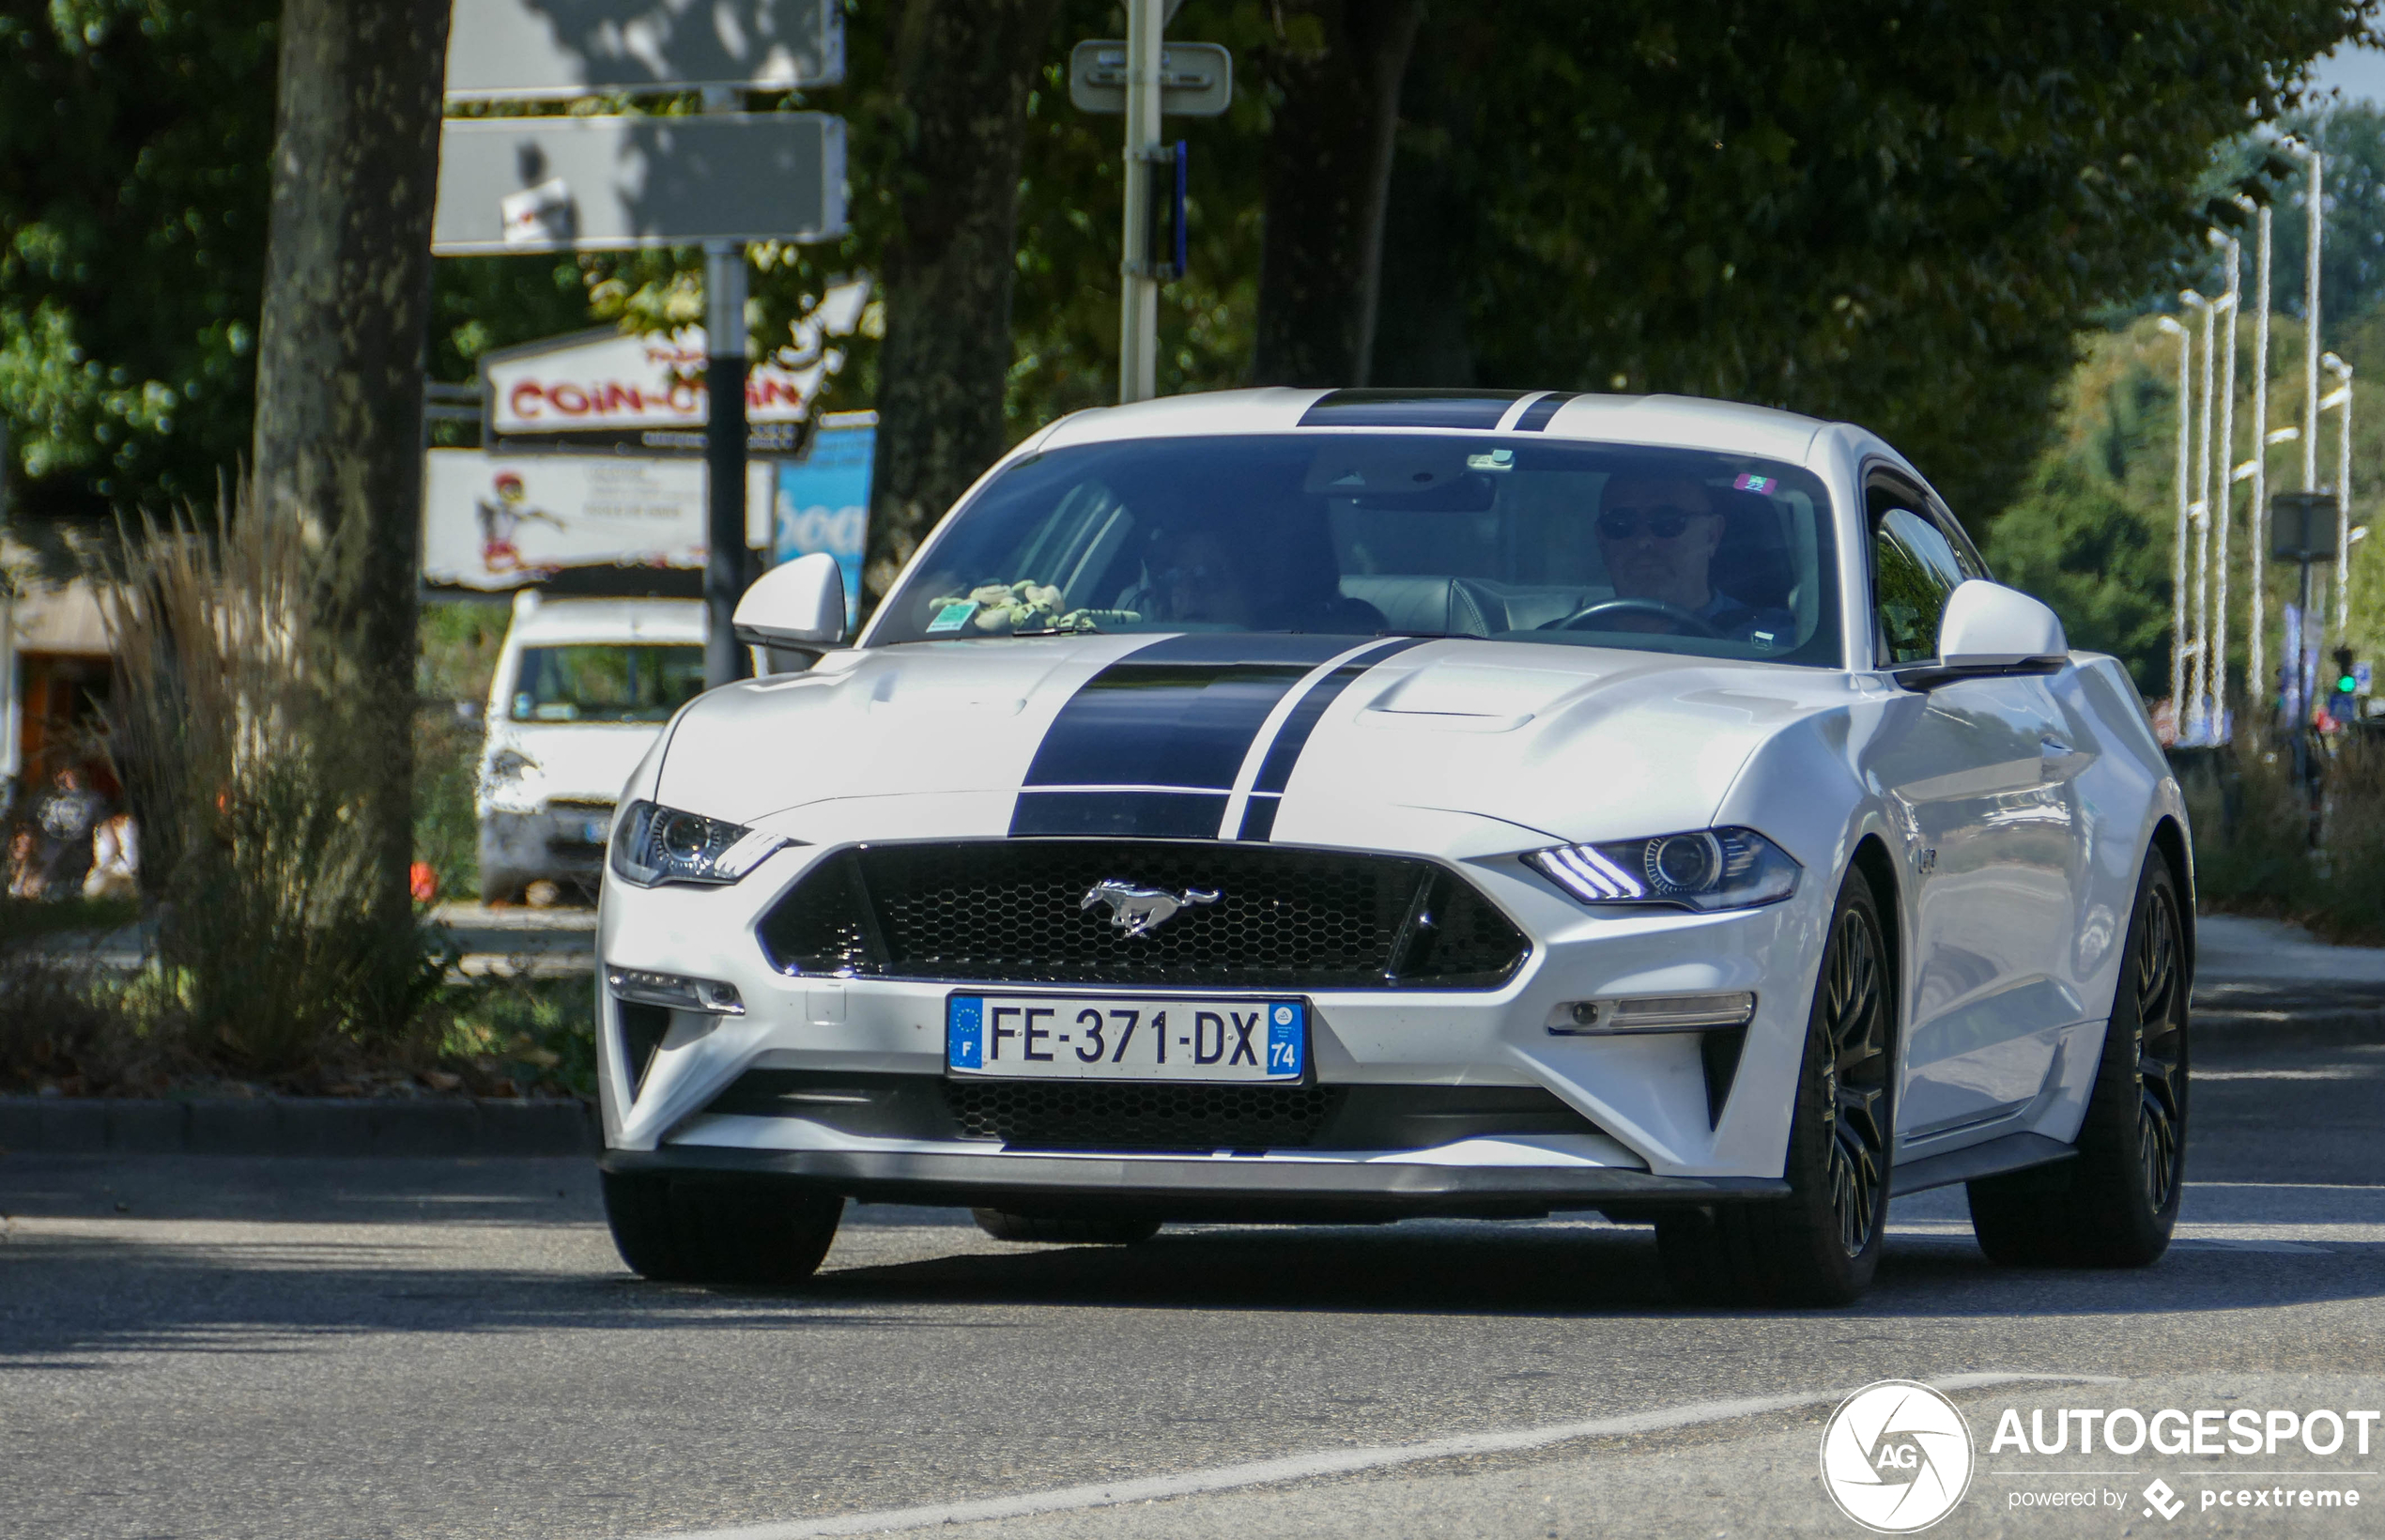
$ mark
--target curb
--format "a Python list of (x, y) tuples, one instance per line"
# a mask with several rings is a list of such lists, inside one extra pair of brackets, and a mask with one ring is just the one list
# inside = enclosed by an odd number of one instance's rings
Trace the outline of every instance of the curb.
[(285, 1098), (192, 1101), (0, 1097), (0, 1150), (49, 1154), (157, 1154), (344, 1157), (541, 1157), (595, 1155), (602, 1147), (594, 1108), (577, 1101)]

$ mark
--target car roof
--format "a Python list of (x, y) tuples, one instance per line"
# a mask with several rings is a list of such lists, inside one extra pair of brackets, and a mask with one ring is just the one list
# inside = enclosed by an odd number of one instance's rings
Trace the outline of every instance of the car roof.
[(1187, 394), (1075, 413), (1054, 424), (1033, 446), (1037, 450), (1136, 439), (1303, 432), (1383, 431), (1529, 433), (1551, 439), (1717, 450), (1804, 464), (1827, 423), (1802, 414), (1731, 402), (1671, 395), (1623, 395), (1549, 392), (1430, 390), (1338, 390), (1262, 388)]
[(512, 624), (512, 638), (525, 645), (608, 642), (702, 642), (705, 635), (705, 609), (700, 601), (681, 599), (546, 599), (517, 609)]

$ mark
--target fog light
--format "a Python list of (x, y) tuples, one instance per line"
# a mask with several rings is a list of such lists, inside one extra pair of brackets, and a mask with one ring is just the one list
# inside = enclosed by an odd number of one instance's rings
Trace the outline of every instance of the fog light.
[(745, 1011), (741, 996), (732, 983), (624, 968), (608, 968), (608, 985), (616, 998), (628, 1002), (721, 1015), (743, 1015)]
[(1546, 1030), (1554, 1035), (1614, 1035), (1635, 1033), (1716, 1030), (1745, 1026), (1752, 1019), (1757, 998), (1751, 991), (1562, 1003), (1551, 1011)]

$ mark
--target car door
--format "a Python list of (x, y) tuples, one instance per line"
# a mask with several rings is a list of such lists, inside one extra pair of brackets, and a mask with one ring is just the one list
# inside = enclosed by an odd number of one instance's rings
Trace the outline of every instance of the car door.
[[(1954, 681), (1898, 698), (1874, 749), (1873, 767), (1907, 838), (1907, 878), (1916, 896), (1907, 982), (1910, 1002), (1898, 1119), (1899, 1145), (1946, 1148), (1994, 1134), (1997, 1124), (2025, 1110), (2045, 1086), (2065, 1026), (2079, 1019), (2079, 1004), (2067, 977), (2074, 899), (2070, 780), (2047, 769), (2070, 751), (2062, 714), (2044, 678), (2021, 676)], [(1876, 478), (1869, 488), (1873, 614), (1882, 668), (1932, 659), (1943, 608), (1958, 583), (1985, 572), (1965, 538), (1917, 490), (1895, 479)]]

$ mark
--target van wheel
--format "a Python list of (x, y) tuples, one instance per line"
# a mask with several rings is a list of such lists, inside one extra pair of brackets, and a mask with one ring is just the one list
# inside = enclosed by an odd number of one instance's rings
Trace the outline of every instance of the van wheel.
[(1655, 1223), (1660, 1259), (1675, 1291), (1693, 1301), (1721, 1304), (1839, 1305), (1856, 1300), (1871, 1283), (1884, 1244), (1889, 1193), (1894, 976), (1870, 884), (1854, 872), (1839, 895), (1809, 1018), (1786, 1162), (1788, 1199), (1662, 1212)]
[(719, 1285), (784, 1286), (801, 1282), (814, 1274), (833, 1241), (843, 1209), (842, 1195), (776, 1180), (677, 1177), (666, 1174), (604, 1172), (601, 1182), (608, 1224), (621, 1257), (633, 1270), (653, 1281)]

